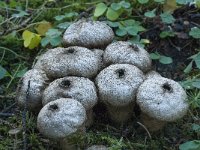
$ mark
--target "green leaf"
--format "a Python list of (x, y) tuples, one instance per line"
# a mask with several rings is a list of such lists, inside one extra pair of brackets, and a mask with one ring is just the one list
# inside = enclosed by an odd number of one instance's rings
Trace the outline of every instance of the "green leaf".
[(147, 17), (152, 18), (156, 16), (155, 11), (156, 13), (156, 9), (154, 9), (151, 11), (145, 12), (144, 16), (145, 15)]
[(23, 17), (29, 15), (27, 12), (20, 10), (19, 13), (15, 14), (12, 14), (12, 17), (18, 18)]
[(174, 37), (175, 35), (176, 34), (172, 31), (162, 31), (159, 36), (162, 38), (170, 37)]
[(53, 46), (57, 46), (61, 43), (62, 39), (63, 38), (59, 36), (54, 38), (53, 37), (50, 41), (50, 44)]
[(0, 17), (0, 23), (4, 21), (4, 18), (1, 14)]
[(57, 25), (58, 28), (63, 29), (67, 29), (70, 25), (72, 23), (68, 22), (63, 22), (65, 23), (61, 23)]
[(123, 21), (123, 24), (125, 24), (125, 26), (132, 26), (136, 24), (137, 24), (135, 20), (133, 19), (130, 19)]
[(117, 11), (117, 10), (121, 9), (121, 5), (118, 3), (112, 3), (111, 6), (112, 9)]
[(60, 21), (64, 19), (65, 17), (65, 15), (60, 15), (53, 17), (56, 19), (54, 20)]
[(200, 68), (200, 53), (198, 53), (198, 54), (194, 59), (196, 65), (199, 70)]
[(193, 87), (200, 89), (200, 80), (195, 80), (192, 84)]
[(121, 37), (126, 35), (127, 33), (127, 31), (123, 29), (118, 28), (115, 33), (116, 33), (116, 35)]
[(16, 75), (16, 77), (21, 77), (19, 78), (23, 77), (23, 75), (27, 72), (28, 68), (27, 67), (19, 71)]
[(189, 3), (193, 2), (193, 0), (176, 0), (176, 3), (179, 4), (185, 5)]
[(160, 59), (161, 55), (160, 57), (160, 54), (156, 53), (150, 53), (150, 58), (154, 60), (156, 60)]
[(101, 3), (97, 4), (97, 5), (94, 12), (94, 17), (98, 17), (104, 14), (104, 13), (107, 9), (107, 7), (104, 3)]
[(141, 4), (145, 4), (149, 2), (149, 0), (139, 0), (137, 1)]
[(199, 39), (200, 37), (200, 28), (194, 27), (190, 29), (192, 30), (189, 32), (189, 35), (193, 37), (194, 38)]
[(7, 73), (7, 70), (5, 69), (0, 65), (0, 79), (3, 79)]
[(115, 22), (107, 21), (107, 23), (109, 26), (115, 28), (113, 27), (118, 27), (119, 26), (119, 22)]
[(131, 4), (129, 2), (122, 1), (119, 3), (123, 8), (127, 9), (130, 8)]
[(192, 126), (192, 130), (196, 132), (196, 133), (200, 133), (200, 125), (196, 124), (193, 123)]
[(65, 13), (65, 18), (71, 18), (75, 16), (78, 16), (78, 13), (76, 12), (72, 12), (68, 13)]
[(41, 45), (44, 47), (50, 42), (49, 39), (50, 38), (44, 37), (41, 41)]
[(112, 8), (108, 8), (106, 15), (106, 16), (109, 20), (114, 21), (117, 19), (118, 19), (119, 15), (117, 11), (113, 10)]
[(160, 63), (165, 64), (171, 64), (173, 61), (171, 57), (169, 57), (161, 55), (159, 61)]
[(130, 26), (126, 28), (127, 31), (129, 35), (136, 36), (138, 33), (137, 27), (136, 29), (134, 26)]
[(63, 33), (61, 32), (57, 29), (50, 29), (46, 32), (46, 36), (50, 37), (51, 38), (59, 36)]
[(189, 73), (192, 69), (192, 67), (193, 61), (191, 61), (188, 66), (184, 69), (184, 73)]
[(199, 150), (200, 148), (200, 140), (192, 140), (194, 141), (189, 141), (180, 145), (179, 148), (181, 150)]
[(41, 40), (40, 34), (39, 36), (38, 34), (28, 31), (29, 30), (25, 30), (22, 35), (24, 42), (24, 47), (28, 47), (29, 49), (33, 49), (38, 46)]
[(162, 20), (163, 23), (170, 24), (174, 22), (175, 20), (175, 19), (169, 12), (165, 12), (160, 15), (160, 16)]
[(165, 0), (153, 0), (158, 3), (163, 4), (165, 3)]
[(37, 27), (35, 27), (35, 29), (37, 32), (39, 34), (43, 36), (44, 36), (47, 31), (52, 27), (51, 23), (49, 22), (44, 21), (44, 22), (39, 23)]

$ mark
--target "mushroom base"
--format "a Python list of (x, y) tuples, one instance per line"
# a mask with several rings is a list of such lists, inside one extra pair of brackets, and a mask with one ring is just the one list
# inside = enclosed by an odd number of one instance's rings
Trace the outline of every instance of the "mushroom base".
[(159, 130), (163, 128), (166, 123), (166, 122), (158, 120), (149, 116), (144, 113), (141, 113), (141, 117), (140, 115), (141, 120), (144, 125), (149, 131), (154, 132)]
[(92, 109), (90, 109), (86, 111), (87, 117), (85, 124), (86, 127), (89, 127), (93, 124), (94, 120), (94, 114)]
[(134, 108), (134, 103), (131, 103), (131, 104), (123, 106), (113, 106), (109, 105), (109, 107), (107, 104), (107, 108), (108, 112), (110, 118), (113, 122), (118, 124), (125, 123), (134, 116), (133, 112)]

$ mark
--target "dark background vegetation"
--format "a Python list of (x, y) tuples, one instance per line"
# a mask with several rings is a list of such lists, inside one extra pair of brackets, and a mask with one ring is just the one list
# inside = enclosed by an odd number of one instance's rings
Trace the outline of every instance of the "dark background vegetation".
[[(48, 140), (40, 134), (36, 128), (36, 115), (29, 112), (25, 113), (16, 106), (15, 99), (15, 91), (19, 80), (27, 70), (31, 68), (33, 63), (37, 60), (37, 56), (46, 51), (46, 49), (62, 46), (62, 34), (71, 23), (83, 17), (95, 20), (105, 21), (108, 25), (112, 27), (115, 33), (115, 40), (128, 40), (144, 47), (150, 54), (153, 61), (153, 69), (157, 70), (161, 75), (178, 81), (187, 90), (190, 109), (188, 113), (183, 119), (173, 123), (169, 123), (162, 131), (150, 135), (136, 123), (120, 128), (116, 128), (104, 121), (100, 121), (96, 120), (94, 127), (88, 130), (86, 136), (76, 136), (71, 139), (72, 142), (77, 144), (82, 147), (87, 147), (93, 144), (103, 144), (114, 150), (126, 149), (143, 150), (161, 150), (159, 149), (173, 150), (177, 149), (184, 150), (200, 150), (200, 49), (200, 0), (137, 0), (117, 1), (63, 0), (5, 0), (0, 2), (0, 150), (17, 149), (23, 149), (25, 143), (29, 149), (59, 149), (56, 143)], [(26, 126), (24, 128), (22, 120), (26, 119)], [(22, 132), (26, 127), (26, 134)]]

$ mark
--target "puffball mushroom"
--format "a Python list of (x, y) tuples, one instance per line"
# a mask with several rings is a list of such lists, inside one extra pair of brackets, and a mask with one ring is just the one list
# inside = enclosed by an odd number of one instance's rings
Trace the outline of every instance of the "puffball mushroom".
[(20, 106), (24, 106), (27, 105), (27, 108), (31, 110), (36, 112), (41, 109), (42, 105), (42, 95), (44, 90), (48, 83), (48, 79), (44, 71), (36, 69), (32, 69), (28, 71), (27, 71), (21, 79), (16, 92), (17, 94), (16, 98), (17, 102)]
[(102, 145), (94, 145), (90, 147), (85, 150), (108, 150), (108, 148), (106, 146)]
[(119, 123), (125, 122), (129, 119), (131, 118), (133, 111), (135, 100), (136, 95), (136, 91), (139, 86), (143, 81), (145, 77), (144, 76), (141, 70), (134, 66), (129, 64), (113, 64), (115, 65), (111, 65), (103, 70), (99, 73), (95, 80), (97, 85), (99, 95), (99, 99), (105, 103), (107, 107), (110, 117), (114, 122)]
[(92, 124), (93, 120), (93, 111), (92, 109), (93, 107), (97, 102), (98, 97), (97, 96), (96, 88), (93, 82), (90, 80), (86, 78), (82, 77), (66, 77), (58, 79), (55, 80), (51, 83), (49, 85), (45, 90), (43, 94), (43, 99), (42, 101), (43, 105), (47, 105), (46, 104), (59, 98), (73, 98), (77, 100), (83, 105), (87, 112), (87, 123), (86, 121), (87, 126), (90, 126)]
[(145, 126), (151, 131), (156, 131), (162, 128), (165, 123), (167, 122), (171, 122), (181, 118), (185, 115), (188, 109), (187, 97), (186, 93), (182, 87), (176, 82), (170, 79), (169, 79), (162, 77), (153, 77), (155, 78), (150, 78), (144, 81), (139, 88), (137, 94), (137, 103), (139, 106), (142, 112), (141, 119)]
[(102, 22), (96, 21), (88, 21), (84, 19), (83, 19), (70, 25), (65, 32), (63, 38), (64, 43), (69, 46), (81, 46), (89, 48), (100, 48), (105, 47), (112, 42), (113, 38), (114, 38), (114, 34), (112, 30), (109, 26)]
[(99, 69), (100, 64), (99, 63), (101, 62), (100, 57), (96, 56), (95, 53), (90, 50), (86, 48), (75, 46), (71, 47), (65, 48), (59, 48), (57, 52), (55, 48), (46, 52), (43, 57), (42, 55), (36, 64), (36, 67), (40, 66), (42, 66), (38, 68), (42, 68), (45, 71), (48, 76), (52, 78), (56, 78), (73, 75), (76, 76), (81, 76), (90, 78), (95, 77)]
[(147, 79), (157, 77), (163, 77), (157, 72), (152, 70), (150, 71), (145, 74), (146, 78)]
[(72, 134), (84, 132), (85, 128), (86, 113), (85, 109), (81, 103), (74, 99), (68, 98), (62, 98), (54, 101), (50, 102), (44, 106), (41, 110), (38, 115), (37, 122), (37, 127), (40, 132), (41, 133), (48, 138), (56, 140), (61, 143), (60, 145), (64, 148), (62, 149), (70, 150), (74, 149), (74, 147), (70, 145), (68, 145), (67, 140)]
[(107, 65), (119, 63), (120, 64), (130, 64), (134, 65), (144, 72), (146, 72), (151, 69), (151, 59), (149, 54), (146, 50), (139, 46), (135, 44), (133, 44), (129, 42), (122, 41), (118, 41), (118, 42), (111, 43), (105, 50), (103, 58), (105, 64)]

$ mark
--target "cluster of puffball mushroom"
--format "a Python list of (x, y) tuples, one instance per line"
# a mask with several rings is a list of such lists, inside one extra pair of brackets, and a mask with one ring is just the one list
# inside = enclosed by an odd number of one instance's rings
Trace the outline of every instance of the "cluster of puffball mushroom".
[(175, 81), (163, 77), (158, 73), (151, 70), (151, 60), (149, 54), (144, 48), (126, 41), (119, 41), (113, 42), (114, 34), (111, 28), (102, 22), (96, 21), (79, 20), (68, 27), (64, 34), (63, 39), (66, 48), (61, 47), (50, 49), (39, 57), (36, 63), (32, 69), (25, 73), (20, 82), (17, 91), (17, 101), (20, 106), (26, 106), (31, 111), (38, 111), (37, 126), (40, 132), (45, 136), (62, 142), (63, 149), (73, 149), (71, 145), (68, 143), (67, 138), (74, 134), (78, 133), (85, 134), (85, 129), (93, 124), (94, 117), (93, 108), (100, 103), (105, 104), (108, 116), (112, 122), (119, 124), (126, 123), (134, 118), (134, 111), (136, 104), (141, 109), (140, 122), (150, 131), (156, 131), (161, 129), (168, 122), (172, 122), (183, 117), (186, 114), (188, 107), (186, 91)]

